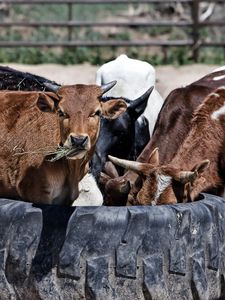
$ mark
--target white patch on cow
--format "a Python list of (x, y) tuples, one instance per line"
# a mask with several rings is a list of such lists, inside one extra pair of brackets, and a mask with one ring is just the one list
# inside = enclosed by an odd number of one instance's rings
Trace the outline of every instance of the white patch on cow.
[(222, 76), (217, 76), (212, 79), (215, 81), (221, 80), (225, 78), (225, 75), (220, 75)]
[(219, 98), (221, 96), (219, 94), (215, 93), (211, 93), (210, 96), (215, 96), (213, 97)]
[(225, 90), (225, 86), (220, 86), (217, 90), (217, 91), (224, 90)]
[(164, 175), (160, 174), (162, 175), (157, 175), (156, 178), (158, 184), (157, 186), (157, 190), (155, 196), (155, 201), (157, 201), (158, 200), (160, 196), (171, 183), (172, 181), (172, 177), (170, 176)]
[(225, 103), (224, 101), (224, 105), (220, 108), (212, 113), (211, 115), (211, 119), (214, 120), (218, 120), (221, 115), (225, 115)]
[(79, 197), (73, 202), (73, 206), (101, 206), (103, 203), (103, 197), (92, 174), (89, 173), (84, 176), (84, 177), (79, 183)]

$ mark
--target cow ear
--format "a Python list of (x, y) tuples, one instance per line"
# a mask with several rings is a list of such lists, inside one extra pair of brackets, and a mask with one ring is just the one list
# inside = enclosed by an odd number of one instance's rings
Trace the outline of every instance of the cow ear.
[(109, 119), (115, 119), (119, 117), (122, 113), (126, 111), (127, 107), (127, 105), (125, 101), (124, 100), (120, 100), (116, 99), (117, 100), (110, 100), (106, 102), (101, 102), (102, 108), (102, 116)]
[(155, 148), (150, 155), (148, 162), (149, 164), (157, 166), (159, 165), (159, 152), (158, 148)]
[(209, 160), (204, 160), (198, 164), (190, 171), (180, 171), (179, 174), (179, 181), (184, 184), (189, 183), (187, 182), (193, 183), (205, 170), (209, 165)]
[(49, 95), (42, 93), (38, 95), (37, 103), (37, 107), (43, 112), (54, 112), (56, 108), (56, 99), (55, 95), (52, 97)]
[(119, 177), (118, 171), (117, 170), (113, 163), (109, 161), (107, 161), (104, 166), (104, 172), (112, 178), (116, 178)]
[(204, 160), (202, 161), (193, 168), (192, 171), (196, 171), (198, 174), (202, 174), (208, 166), (209, 166), (210, 162), (209, 160)]
[(112, 179), (110, 176), (102, 172), (100, 174), (99, 183), (103, 185), (104, 187), (106, 185), (108, 181)]

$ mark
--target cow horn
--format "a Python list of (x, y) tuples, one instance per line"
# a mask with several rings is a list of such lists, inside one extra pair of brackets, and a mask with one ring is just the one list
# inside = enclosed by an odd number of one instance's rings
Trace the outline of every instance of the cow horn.
[(118, 82), (115, 80), (113, 81), (112, 81), (108, 83), (101, 86), (102, 94), (106, 93), (108, 91), (114, 86), (116, 86), (114, 85)]
[(48, 90), (52, 92), (57, 93), (60, 87), (60, 85), (57, 85), (46, 82), (47, 83), (44, 83), (45, 86)]
[(146, 165), (145, 163), (141, 163), (139, 162), (126, 160), (117, 158), (110, 155), (108, 155), (108, 157), (113, 163), (126, 169), (129, 169), (134, 171), (139, 172), (141, 171), (143, 166), (147, 166)]
[(154, 88), (154, 86), (151, 87), (142, 95), (136, 99), (132, 101), (136, 101), (148, 98), (152, 92)]

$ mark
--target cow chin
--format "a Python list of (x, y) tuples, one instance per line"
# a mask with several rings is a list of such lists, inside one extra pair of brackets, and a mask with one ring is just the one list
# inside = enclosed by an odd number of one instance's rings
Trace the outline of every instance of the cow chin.
[(83, 150), (78, 150), (80, 151), (73, 154), (71, 152), (71, 155), (67, 155), (67, 159), (72, 160), (76, 160), (84, 158), (88, 152), (88, 150), (86, 149), (81, 149)]

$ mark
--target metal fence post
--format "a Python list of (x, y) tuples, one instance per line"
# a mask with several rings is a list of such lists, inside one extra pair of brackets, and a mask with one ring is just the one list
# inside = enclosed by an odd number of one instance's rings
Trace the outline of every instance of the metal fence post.
[[(73, 5), (72, 3), (68, 3), (68, 20), (69, 22), (73, 20), (73, 13), (72, 8), (73, 10)], [(71, 41), (72, 39), (72, 27), (70, 26), (68, 26), (68, 41)]]
[(193, 39), (193, 49), (192, 47), (193, 54), (193, 58), (195, 62), (197, 62), (199, 57), (199, 45), (200, 47), (199, 40), (200, 35), (199, 32), (199, 0), (193, 0), (192, 7), (192, 13), (193, 27), (192, 31)]

